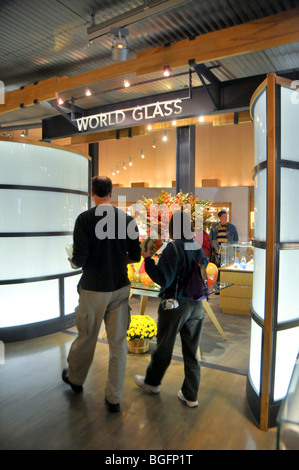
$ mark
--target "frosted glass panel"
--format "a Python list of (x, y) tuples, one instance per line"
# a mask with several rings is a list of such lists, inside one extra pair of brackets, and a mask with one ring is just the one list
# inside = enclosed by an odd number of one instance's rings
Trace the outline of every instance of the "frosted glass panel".
[(251, 320), (251, 333), (250, 350), (249, 373), (251, 381), (258, 395), (260, 392), (260, 386), (261, 364), (262, 342), (262, 328), (253, 321), (255, 320)]
[(281, 168), (281, 211), (280, 234), (280, 242), (299, 242), (299, 222), (295, 214), (297, 214), (299, 194), (299, 170), (285, 168)]
[(254, 201), (255, 222), (254, 229), (254, 239), (261, 241), (266, 241), (266, 219), (267, 211), (266, 207), (267, 201), (266, 195), (267, 177), (266, 168), (255, 175)]
[(288, 160), (299, 161), (299, 114), (298, 93), (294, 89), (290, 89), (285, 87), (281, 87), (281, 158)]
[(82, 274), (78, 275), (76, 275), (67, 277), (64, 279), (65, 293), (65, 315), (69, 314), (74, 313), (76, 307), (77, 307), (79, 299), (78, 291), (77, 290), (77, 286)]
[(255, 312), (262, 320), (264, 319), (265, 299), (265, 276), (266, 254), (266, 250), (254, 247), (254, 265), (253, 282), (253, 286), (252, 307)]
[(58, 280), (56, 280), (28, 283), (23, 284), (5, 285), (0, 286), (0, 328), (8, 327), (27, 324), (48, 320), (54, 318), (59, 317), (59, 295)]
[(88, 159), (81, 155), (67, 151), (44, 146), (13, 142), (0, 141), (0, 184), (11, 184), (40, 186), (57, 187), (67, 189), (72, 189), (88, 191)]
[(254, 106), (254, 135), (255, 161), (255, 165), (259, 164), (267, 159), (267, 131), (266, 108), (266, 90), (264, 90), (257, 99)]
[(0, 280), (9, 280), (32, 277), (37, 277), (65, 273), (73, 271), (67, 259), (67, 255), (65, 246), (73, 242), (73, 236), (64, 236), (54, 237), (35, 237), (13, 238), (0, 238)]
[(277, 333), (276, 356), (275, 368), (274, 391), (274, 401), (284, 398), (287, 392), (289, 384), (297, 357), (299, 348), (299, 327), (278, 331)]
[(278, 323), (284, 322), (286, 321), (299, 319), (298, 296), (298, 278), (299, 254), (299, 250), (281, 250), (279, 254), (279, 278), (278, 301), (278, 306), (277, 319)]
[(88, 197), (74, 194), (56, 192), (38, 191), (10, 190), (0, 189), (0, 232), (42, 232), (65, 231), (72, 231), (77, 217), (80, 213), (88, 209)]

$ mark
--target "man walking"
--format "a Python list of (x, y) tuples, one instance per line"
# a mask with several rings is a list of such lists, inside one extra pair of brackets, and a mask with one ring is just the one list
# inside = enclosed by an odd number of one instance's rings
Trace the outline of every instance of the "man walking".
[(83, 273), (78, 286), (78, 290), (80, 295), (79, 304), (76, 310), (76, 324), (79, 334), (72, 344), (67, 360), (68, 368), (63, 371), (62, 376), (63, 381), (71, 386), (72, 390), (78, 393), (83, 392), (83, 385), (93, 358), (96, 344), (101, 324), (104, 319), (109, 347), (109, 359), (108, 376), (105, 392), (105, 400), (109, 411), (116, 412), (120, 410), (120, 404), (123, 394), (127, 352), (126, 334), (130, 320), (129, 305), (130, 282), (127, 273), (127, 264), (133, 262), (139, 262), (141, 254), (138, 229), (134, 219), (121, 210), (111, 205), (112, 183), (108, 177), (97, 177), (92, 179), (92, 194), (96, 206), (79, 215), (75, 224), (73, 239), (73, 255), (70, 261), (74, 268), (82, 267)]

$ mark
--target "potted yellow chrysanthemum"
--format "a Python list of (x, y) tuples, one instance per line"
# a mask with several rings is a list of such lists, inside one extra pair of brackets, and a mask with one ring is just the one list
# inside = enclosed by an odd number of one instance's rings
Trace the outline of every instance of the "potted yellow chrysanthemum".
[(129, 351), (135, 353), (144, 353), (148, 351), (149, 347), (149, 343), (150, 339), (156, 335), (157, 331), (157, 326), (155, 320), (150, 317), (146, 315), (132, 315), (129, 328), (127, 331), (127, 335), (128, 347)]

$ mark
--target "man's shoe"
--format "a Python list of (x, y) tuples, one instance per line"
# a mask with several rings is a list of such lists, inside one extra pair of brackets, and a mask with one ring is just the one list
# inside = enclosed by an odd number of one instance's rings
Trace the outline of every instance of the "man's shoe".
[(181, 390), (180, 390), (177, 395), (180, 400), (186, 403), (187, 406), (193, 408), (193, 407), (197, 407), (198, 406), (198, 402), (197, 400), (195, 401), (190, 401), (185, 398)]
[(152, 393), (154, 393), (156, 394), (160, 392), (160, 386), (155, 386), (145, 383), (145, 377), (139, 375), (135, 375), (137, 376), (134, 376), (135, 383), (141, 388)]
[(110, 403), (106, 398), (105, 396), (105, 401), (108, 411), (112, 413), (119, 412), (120, 410), (120, 405), (119, 403), (115, 404)]
[(62, 373), (62, 380), (71, 387), (73, 391), (77, 393), (81, 393), (83, 390), (83, 386), (81, 385), (76, 385), (70, 382), (70, 381), (67, 374), (67, 369), (64, 369)]

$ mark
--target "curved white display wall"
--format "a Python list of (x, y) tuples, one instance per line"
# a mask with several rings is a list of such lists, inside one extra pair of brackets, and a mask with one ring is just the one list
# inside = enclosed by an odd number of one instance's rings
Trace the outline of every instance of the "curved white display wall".
[[(250, 404), (255, 415), (259, 421), (263, 411), (261, 406), (263, 388), (269, 391), (269, 407), (268, 426), (277, 426), (276, 417), (281, 401), (286, 395), (299, 349), (299, 317), (297, 287), (297, 274), (299, 259), (299, 225), (297, 219), (299, 176), (299, 136), (298, 132), (299, 104), (293, 100), (294, 90), (277, 79), (274, 90), (275, 104), (271, 106), (271, 96), (267, 86), (261, 89), (253, 101), (251, 110), (254, 120), (255, 154), (255, 223), (253, 244), (254, 248), (254, 268), (251, 329), (251, 340), (247, 390)], [(271, 152), (269, 145), (275, 141), (275, 152), (271, 157), (275, 171), (274, 176), (269, 169), (269, 156)], [(267, 256), (269, 260), (273, 256), (274, 270), (267, 268)], [(269, 299), (272, 303), (271, 316), (266, 317), (266, 306), (270, 304)], [(274, 241), (266, 245), (273, 226)], [(273, 281), (269, 282), (268, 293), (266, 289), (266, 279), (273, 275)], [(274, 204), (268, 193), (272, 189), (275, 195)], [(263, 380), (266, 370), (269, 375), (269, 381)], [(274, 216), (267, 219), (267, 212), (272, 213), (274, 208)], [(265, 330), (271, 325), (267, 340)], [(265, 344), (270, 344), (270, 354), (266, 348)], [(269, 130), (269, 120), (274, 130)]]
[(78, 215), (89, 207), (90, 175), (90, 160), (88, 156), (44, 144), (24, 143), (1, 138), (0, 146), (0, 341), (13, 341), (46, 334), (66, 328), (74, 323), (74, 310), (78, 303), (77, 284), (81, 273), (72, 269), (67, 259), (66, 246), (72, 242), (72, 235), (75, 221)]

